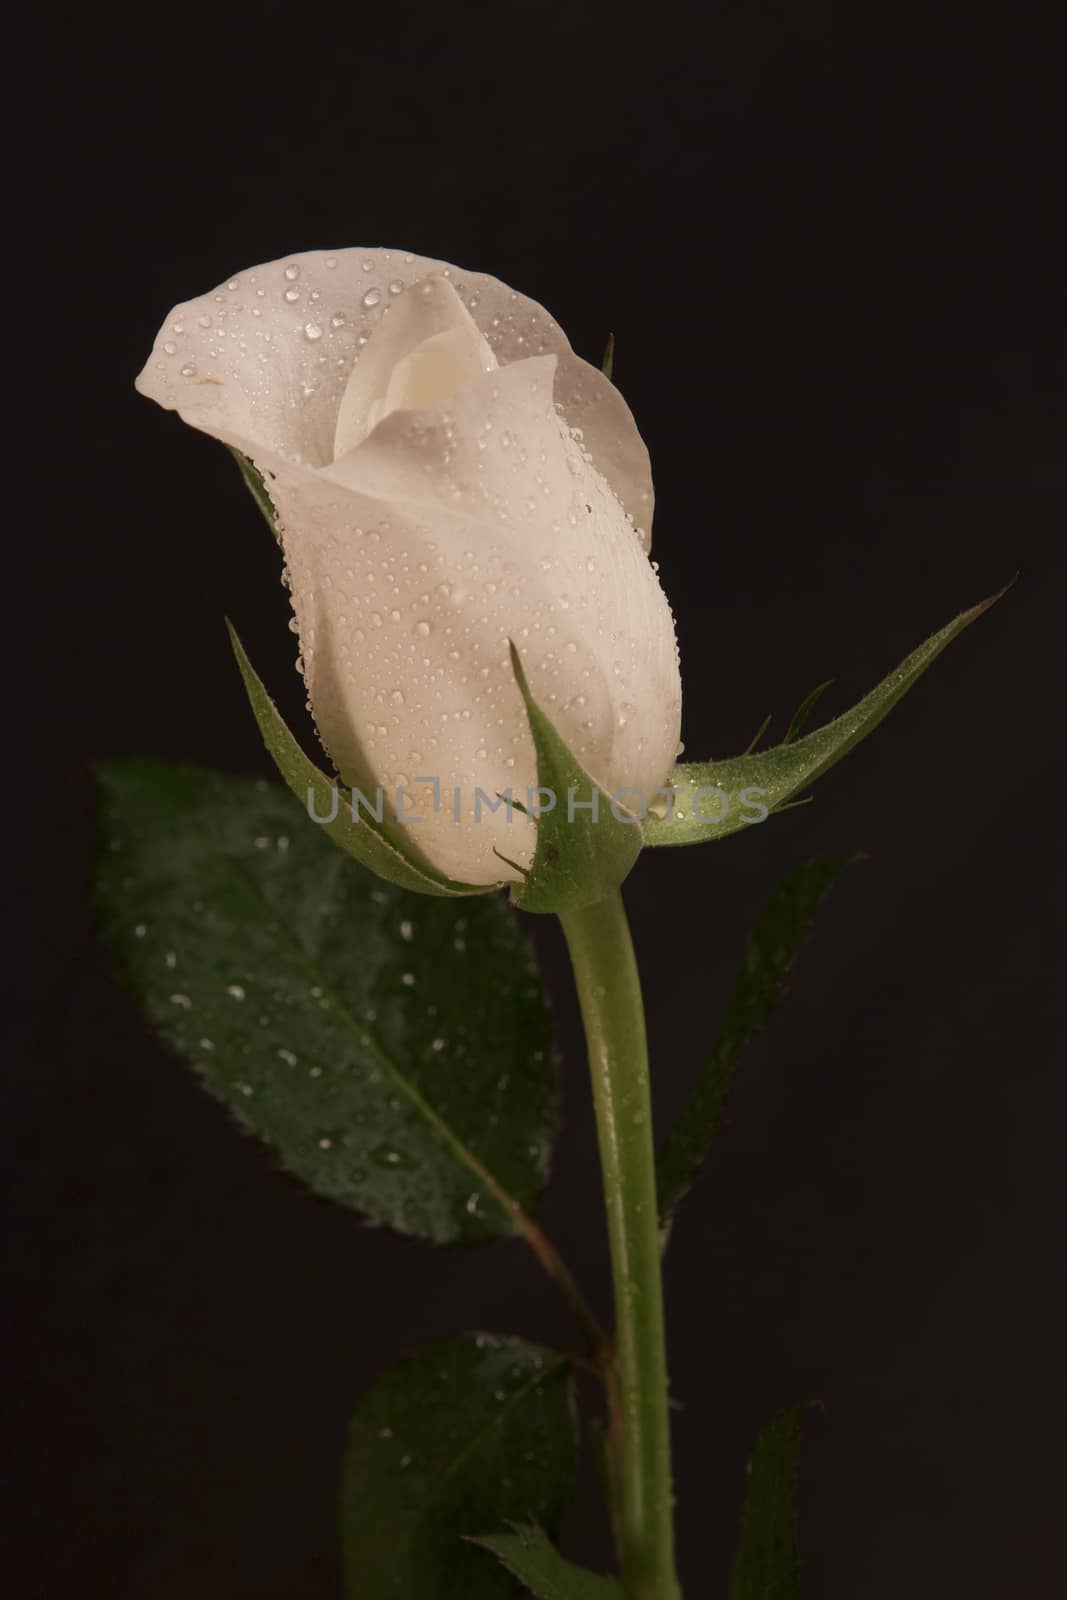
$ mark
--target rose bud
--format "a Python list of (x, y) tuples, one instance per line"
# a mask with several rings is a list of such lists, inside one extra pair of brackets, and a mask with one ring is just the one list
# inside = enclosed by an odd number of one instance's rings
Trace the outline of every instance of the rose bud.
[[(652, 500), (648, 455), (625, 401), (601, 372), (574, 354), (564, 334), (541, 307), (493, 278), (401, 252), (352, 250), (305, 253), (252, 269), (169, 314), (137, 384), (140, 391), (239, 452), (262, 476), (284, 553), (310, 707), (322, 742), (345, 785), (371, 798), (382, 788), (394, 839), (403, 832), (405, 853), (450, 879), (485, 887), (518, 879), (533, 857), (535, 823), (521, 808), (539, 781), (533, 738), (508, 648), (513, 640), (535, 700), (579, 763), (605, 794), (654, 804), (679, 748), (680, 683), (672, 615), (648, 556)], [(477, 805), (479, 795), (513, 794), (517, 808)]]

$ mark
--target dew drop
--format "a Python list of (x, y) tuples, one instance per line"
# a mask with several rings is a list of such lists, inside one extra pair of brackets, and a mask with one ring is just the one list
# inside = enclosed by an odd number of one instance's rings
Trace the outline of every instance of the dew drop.
[(372, 287), (366, 291), (362, 298), (362, 303), (365, 307), (372, 308), (378, 305), (381, 300), (381, 291)]

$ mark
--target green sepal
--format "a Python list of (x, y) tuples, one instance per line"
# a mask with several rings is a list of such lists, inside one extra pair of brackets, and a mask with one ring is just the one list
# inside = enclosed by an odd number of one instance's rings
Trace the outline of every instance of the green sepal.
[(262, 738), (285, 783), (310, 812), (313, 806), (316, 823), (346, 852), (385, 880), (414, 892), (442, 896), (467, 896), (492, 892), (496, 885), (473, 886), (445, 877), (415, 853), (411, 841), (398, 826), (391, 825), (384, 811), (381, 824), (363, 807), (358, 807), (358, 821), (353, 817), (351, 792), (330, 779), (309, 759), (288, 728), (251, 663), (232, 624), (227, 620), (231, 643)]
[(749, 1461), (739, 1544), (730, 1579), (729, 1600), (800, 1600), (800, 1572), (797, 1536), (796, 1481), (802, 1419), (806, 1406), (795, 1406), (777, 1417), (761, 1433)]
[(481, 1537), (471, 1541), (494, 1553), (509, 1571), (539, 1600), (626, 1600), (626, 1592), (616, 1579), (603, 1576), (578, 1566), (562, 1557), (539, 1526), (516, 1526), (515, 1532)]
[(351, 1600), (373, 1600), (395, 1595), (398, 1600), (511, 1600), (516, 1588), (510, 1575), (470, 1542), (489, 1528), (531, 1518), (553, 1525), (574, 1482), (577, 1463), (577, 1432), (570, 1365), (556, 1353), (514, 1338), (480, 1334), (442, 1340), (413, 1354), (385, 1373), (361, 1400), (352, 1419), (341, 1487), (340, 1508), (346, 1591)]
[(276, 541), (281, 544), (275, 509), (264, 478), (248, 457), (232, 446), (227, 446), (239, 469), (242, 478), (266, 521)]
[[(639, 820), (621, 820), (607, 797), (577, 761), (531, 694), (518, 652), (512, 642), (510, 647), (513, 670), (524, 700), (535, 747), (539, 788), (555, 795), (555, 807), (538, 816), (534, 858), (522, 881), (511, 888), (511, 899), (524, 911), (552, 913), (577, 910), (599, 902), (620, 885), (636, 861), (644, 840)], [(569, 821), (572, 798), (577, 809)], [(590, 802), (595, 805), (595, 813), (585, 808)], [(617, 811), (628, 815), (620, 804)]]
[[(667, 782), (676, 793), (663, 818), (650, 813), (645, 823), (645, 842), (650, 845), (679, 846), (719, 839), (751, 826), (767, 815), (782, 809), (803, 789), (816, 780), (870, 733), (941, 653), (968, 626), (1001, 598), (1011, 584), (962, 614), (924, 642), (850, 711), (804, 737), (790, 739), (769, 749), (718, 762), (682, 764), (674, 769)], [(720, 790), (726, 797), (725, 805), (720, 795), (698, 796), (701, 789)], [(811, 707), (811, 695), (797, 716)]]
[(722, 1127), (724, 1114), (736, 1074), (738, 1061), (749, 1041), (770, 1017), (783, 996), (791, 966), (810, 929), (819, 904), (842, 871), (860, 857), (846, 856), (809, 861), (789, 876), (772, 894), (747, 940), (743, 962), (728, 995), (713, 1046), (702, 1067), (688, 1103), (668, 1133), (657, 1156), (657, 1190), (661, 1227), (669, 1229), (673, 1212), (694, 1181)]

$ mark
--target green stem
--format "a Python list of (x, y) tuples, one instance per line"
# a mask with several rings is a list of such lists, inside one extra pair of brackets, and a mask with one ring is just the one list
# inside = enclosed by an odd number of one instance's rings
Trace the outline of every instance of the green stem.
[(617, 1507), (623, 1581), (631, 1600), (681, 1600), (674, 1568), (668, 1390), (647, 1050), (640, 982), (621, 895), (617, 891), (596, 905), (560, 916), (572, 961), (586, 1034), (599, 1139), (615, 1294), (618, 1413), (615, 1432)]

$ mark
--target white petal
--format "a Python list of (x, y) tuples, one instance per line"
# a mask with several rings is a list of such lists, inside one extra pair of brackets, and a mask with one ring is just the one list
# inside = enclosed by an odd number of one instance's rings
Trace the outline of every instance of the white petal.
[(157, 336), (150, 359), (137, 380), (139, 390), (208, 434), (231, 441), (240, 436), (264, 451), (314, 467), (333, 459), (339, 409), (354, 367), (374, 331), (408, 286), (436, 273), (450, 281), (502, 366), (532, 355), (553, 353), (560, 357), (555, 399), (569, 425), (582, 431), (584, 448), (647, 540), (653, 501), (648, 454), (625, 401), (600, 372), (574, 354), (564, 333), (541, 306), (492, 277), (400, 250), (357, 249), (306, 252), (250, 269), (195, 300), (175, 307)]
[(597, 369), (569, 350), (560, 355), (555, 389), (556, 401), (569, 426), (580, 434), (582, 446), (634, 522), (644, 551), (650, 551), (654, 498), (649, 455), (632, 414), (620, 391)]
[(355, 447), (383, 417), (398, 409), (425, 409), (446, 401), (465, 380), (497, 367), (496, 358), (451, 284), (440, 275), (422, 280), (400, 295), (389, 316), (375, 332), (360, 360), (354, 365), (340, 404), (336, 425), (333, 456), (338, 457)]
[[(435, 865), (456, 878), (488, 883), (512, 876), (493, 849), (524, 865), (533, 841), (520, 813), (487, 812), (474, 824), (475, 790), (492, 797), (509, 788), (520, 801), (537, 781), (532, 741), (508, 657), (508, 638), (519, 646), (533, 691), (575, 753), (608, 793), (628, 785), (653, 798), (677, 751), (680, 694), (673, 625), (659, 584), (616, 500), (560, 422), (552, 397), (553, 357), (525, 360), (465, 384), (445, 410), (394, 413), (362, 445), (328, 468), (313, 474), (252, 453), (259, 466), (279, 471), (271, 486), (279, 508), (309, 693), (320, 733), (345, 779), (367, 790), (367, 775), (408, 792), (408, 809), (422, 816), (411, 837)], [(442, 805), (434, 812), (431, 789), (418, 778), (437, 778)], [(461, 821), (454, 820), (452, 792), (459, 788)]]

